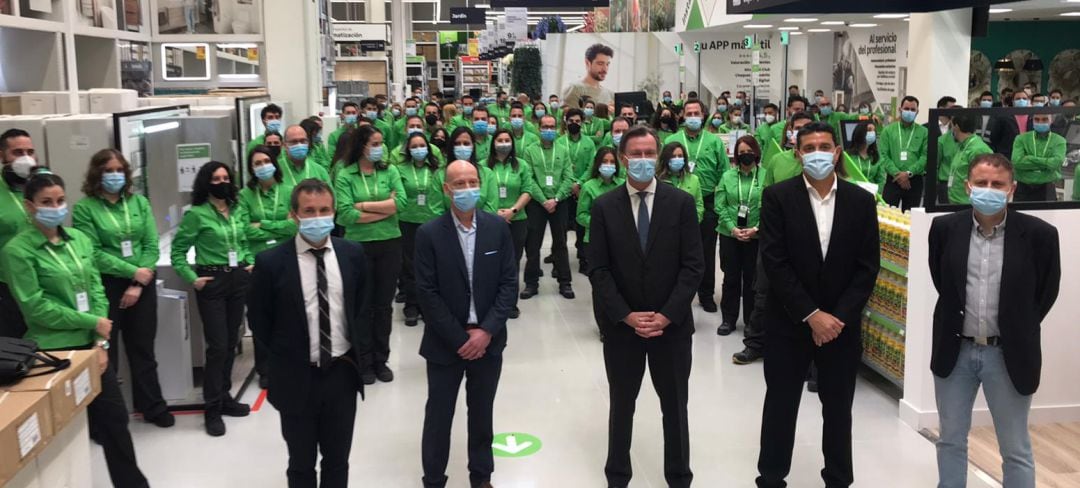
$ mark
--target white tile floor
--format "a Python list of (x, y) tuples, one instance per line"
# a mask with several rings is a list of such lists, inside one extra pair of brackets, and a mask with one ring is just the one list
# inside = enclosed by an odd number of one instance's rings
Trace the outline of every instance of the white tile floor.
[[(497, 458), (493, 483), (500, 488), (603, 487), (607, 413), (607, 386), (586, 277), (574, 274), (576, 301), (558, 297), (554, 279), (542, 278), (540, 296), (520, 303), (522, 317), (509, 323), (509, 344), (496, 405), (495, 432), (531, 432), (542, 440), (543, 449), (528, 458)], [(723, 339), (715, 334), (720, 315), (705, 313), (695, 305), (697, 325), (690, 395), (691, 457), (697, 487), (751, 487), (756, 474), (761, 408), (765, 390), (761, 362), (748, 366), (733, 366), (730, 356), (741, 349), (742, 330)], [(268, 403), (245, 419), (226, 419), (229, 434), (219, 439), (206, 436), (200, 415), (179, 416), (175, 428), (164, 430), (133, 419), (132, 430), (141, 467), (156, 488), (285, 487), (286, 455), (277, 413)], [(420, 487), (420, 437), (426, 390), (424, 364), (417, 352), (423, 327), (405, 328), (397, 304), (391, 365), (397, 377), (393, 383), (371, 386), (366, 401), (359, 405), (352, 452), (350, 487)], [(854, 405), (855, 486), (899, 488), (932, 487), (937, 483), (934, 446), (898, 420), (897, 402), (865, 379), (860, 379)], [(657, 397), (646, 380), (639, 400), (633, 452), (634, 487), (663, 487), (661, 422)], [(820, 486), (820, 402), (808, 392), (803, 400), (790, 483), (793, 488)], [(467, 487), (464, 392), (461, 394), (448, 473), (451, 487)], [(100, 449), (96, 446), (95, 486), (110, 486)], [(254, 403), (257, 393), (252, 387), (242, 400)], [(990, 487), (971, 475), (970, 487)]]

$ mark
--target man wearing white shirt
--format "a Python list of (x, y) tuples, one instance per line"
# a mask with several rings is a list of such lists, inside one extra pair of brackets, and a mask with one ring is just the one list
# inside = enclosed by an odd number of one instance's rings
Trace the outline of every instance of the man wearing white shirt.
[(851, 408), (862, 349), (860, 317), (873, 289), (880, 264), (879, 241), (875, 196), (841, 179), (835, 172), (842, 151), (832, 127), (823, 123), (811, 123), (799, 130), (794, 154), (803, 161), (803, 178), (794, 178), (768, 187), (763, 194), (760, 232), (763, 269), (770, 283), (763, 320), (767, 338), (764, 349), (764, 370), (767, 387), (763, 413), (757, 484), (758, 488), (782, 488), (790, 469), (802, 385), (811, 361), (818, 367), (818, 394), (822, 403), (824, 468), (821, 473), (826, 488), (848, 487), (854, 482), (851, 455)]
[[(364, 353), (370, 349), (370, 325), (364, 317), (367, 276), (366, 261), (360, 244), (328, 236), (334, 225), (334, 197), (328, 185), (321, 180), (307, 179), (296, 185), (291, 198), (291, 217), (298, 223), (299, 235), (256, 256), (248, 303), (248, 321), (257, 341), (270, 351), (268, 400), (280, 413), (283, 436), (288, 446), (289, 460), (287, 474), (289, 487), (348, 487), (349, 456), (357, 404), (357, 393), (364, 394), (360, 375)], [(321, 483), (317, 483), (315, 464), (321, 452)]]

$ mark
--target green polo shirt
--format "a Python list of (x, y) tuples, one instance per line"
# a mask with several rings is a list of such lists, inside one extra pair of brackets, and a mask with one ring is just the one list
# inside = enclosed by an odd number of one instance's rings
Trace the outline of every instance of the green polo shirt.
[(278, 159), (278, 166), (282, 173), (282, 182), (290, 187), (294, 187), (300, 182), (306, 179), (314, 178), (330, 184), (332, 181), (329, 173), (326, 168), (316, 162), (310, 155), (305, 160), (303, 169), (298, 168), (287, 155), (287, 151), (283, 148), (282, 152)]
[(993, 153), (992, 149), (977, 135), (971, 135), (962, 143), (958, 143), (958, 150), (950, 164), (950, 172), (948, 194), (950, 203), (957, 204), (970, 204), (970, 199), (966, 190), (966, 182), (970, 163), (976, 156)]
[[(0, 258), (9, 274), (9, 288), (23, 315), (28, 329), (23, 338), (34, 340), (41, 349), (61, 349), (87, 346), (94, 342), (96, 334), (95, 329), (99, 318), (108, 317), (109, 305), (95, 261), (95, 248), (92, 239), (77, 229), (60, 229), (62, 240), (54, 245), (36, 228), (26, 228), (9, 241), (0, 254)], [(89, 309), (79, 312), (78, 297), (85, 292)]]
[[(498, 191), (496, 187), (495, 177), (491, 169), (479, 163), (477, 166), (480, 180), (480, 187), (481, 195), (476, 207), (482, 211), (494, 214), (497, 210), (498, 198)], [(445, 166), (439, 170), (437, 183), (441, 189), (446, 178), (446, 168)], [(444, 193), (443, 197), (444, 201), (443, 204), (444, 208), (449, 209), (453, 206), (452, 196)]]
[(308, 160), (316, 163), (328, 171), (330, 170), (332, 161), (331, 162), (332, 156), (324, 144), (312, 142), (309, 146), (309, 151)]
[(260, 184), (256, 188), (246, 187), (239, 194), (240, 207), (249, 218), (249, 223), (245, 229), (252, 255), (256, 255), (279, 244), (295, 237), (298, 231), (297, 225), (289, 216), (291, 195), (293, 186), (285, 183), (276, 183), (266, 192)]
[(597, 147), (604, 147), (605, 135), (609, 136), (611, 124), (610, 120), (597, 117), (591, 117), (582, 122), (582, 134), (589, 136)]
[(196, 266), (226, 266), (230, 264), (229, 251), (237, 252), (237, 263), (241, 266), (254, 263), (254, 256), (251, 252), (247, 236), (248, 218), (240, 205), (234, 205), (226, 218), (209, 201), (201, 205), (192, 206), (184, 215), (171, 245), (171, 263), (178, 276), (190, 284), (194, 283), (198, 276), (187, 260), (187, 252), (193, 245), (196, 253)]
[(493, 138), (485, 134), (482, 138), (476, 137), (474, 147), (476, 161), (479, 162), (488, 159), (491, 149)]
[(392, 193), (398, 211), (404, 208), (407, 196), (397, 167), (389, 165), (384, 169), (380, 168), (370, 175), (362, 175), (358, 162), (343, 168), (338, 175), (334, 185), (336, 204), (336, 222), (346, 228), (345, 238), (359, 242), (383, 241), (397, 238), (401, 236), (398, 224), (399, 216), (395, 214), (377, 222), (367, 223), (358, 223), (362, 212), (354, 206), (359, 202), (382, 201), (391, 198)]
[(802, 175), (803, 171), (801, 162), (796, 157), (793, 150), (785, 150), (773, 156), (764, 167), (766, 168), (765, 187)]
[[(139, 268), (155, 270), (160, 256), (158, 233), (152, 210), (147, 199), (141, 195), (124, 196), (114, 204), (103, 198), (92, 196), (85, 197), (74, 206), (72, 213), (73, 226), (92, 240), (96, 251), (95, 264), (102, 274), (128, 279), (132, 279)], [(125, 249), (129, 251), (125, 257)]]
[[(400, 166), (412, 160), (411, 152), (404, 147), (404, 143), (403, 143), (385, 155), (389, 164), (393, 165)], [(446, 161), (442, 153), (439, 148), (432, 144), (428, 144), (428, 151), (433, 154), (437, 160), (440, 167), (444, 167), (446, 165)]]
[(1062, 178), (1061, 169), (1065, 160), (1066, 148), (1066, 140), (1060, 135), (1050, 132), (1042, 136), (1032, 130), (1018, 136), (1014, 140), (1012, 151), (1012, 160), (1015, 171), (1015, 178), (1018, 182), (1031, 185), (1039, 185), (1056, 182)]
[(590, 138), (580, 134), (576, 141), (568, 133), (556, 138), (555, 145), (565, 147), (573, 165), (574, 182), (579, 184), (585, 181), (587, 173), (590, 171), (596, 154), (596, 146)]
[(859, 116), (858, 114), (852, 114), (835, 111), (827, 117), (818, 116), (818, 121), (826, 123), (832, 127), (837, 138), (841, 140), (841, 122), (848, 120), (857, 120)]
[(772, 127), (776, 125), (783, 125), (783, 121), (777, 121), (772, 124), (764, 123), (759, 124), (754, 134), (755, 138), (762, 149), (764, 151), (766, 147), (772, 146), (774, 138)]
[(665, 145), (672, 142), (678, 142), (682, 143), (687, 152), (687, 161), (692, 173), (698, 175), (701, 181), (702, 195), (707, 197), (713, 194), (718, 184), (720, 177), (730, 166), (725, 144), (717, 135), (707, 132), (701, 132), (695, 137), (691, 137), (684, 128), (677, 133), (667, 138), (663, 143)]
[(939, 182), (947, 182), (949, 178), (951, 162), (959, 149), (958, 144), (950, 132), (938, 137), (937, 144), (938, 144), (937, 167), (937, 178)]
[(406, 196), (404, 207), (400, 209), (398, 217), (401, 222), (416, 224), (422, 224), (432, 220), (446, 212), (439, 169), (433, 170), (425, 165), (408, 164), (403, 162), (397, 168), (401, 177), (402, 183)]
[[(494, 160), (494, 166), (490, 168), (496, 194), (495, 210), (509, 209), (514, 206), (523, 193), (528, 193), (533, 200), (543, 199), (543, 193), (537, 185), (533, 176), (533, 171), (529, 164), (521, 158), (517, 158), (517, 169), (507, 162)], [(523, 207), (512, 217), (511, 221), (524, 221), (527, 217)], [(488, 168), (492, 160), (486, 160), (480, 163), (483, 168)]]
[[(19, 232), (32, 226), (24, 205), (23, 195), (21, 191), (13, 191), (4, 180), (0, 177), (0, 250), (11, 239), (15, 237)], [(6, 282), (6, 277), (3, 272), (3, 266), (0, 262), (0, 282)]]
[(745, 131), (747, 135), (752, 135), (751, 129), (749, 125), (742, 123), (735, 125), (729, 122), (722, 124), (718, 129), (719, 134), (728, 134), (735, 131)]
[(524, 158), (531, 168), (536, 182), (544, 198), (538, 198), (539, 203), (549, 199), (554, 199), (560, 202), (565, 200), (571, 195), (571, 188), (574, 181), (573, 166), (568, 149), (565, 145), (558, 145), (554, 144), (549, 148), (543, 148), (540, 143), (527, 148), (524, 154)]
[(694, 197), (697, 218), (699, 223), (702, 221), (704, 214), (704, 206), (700, 179), (696, 174), (689, 173), (684, 170), (682, 175), (666, 175), (662, 181), (682, 190)]
[(596, 177), (589, 179), (583, 183), (579, 192), (576, 219), (577, 223), (582, 226), (585, 230), (584, 242), (588, 243), (590, 239), (591, 209), (595, 200), (604, 194), (616, 189), (625, 184), (625, 178), (617, 172), (613, 177), (612, 181), (606, 182), (600, 177)]
[(511, 131), (511, 135), (515, 145), (515, 153), (519, 155), (524, 155), (527, 149), (535, 145), (540, 145), (541, 141), (537, 135), (527, 131), (523, 130), (521, 138), (517, 136)]
[(877, 144), (886, 173), (890, 178), (901, 172), (909, 172), (916, 176), (925, 174), (927, 155), (927, 147), (928, 130), (924, 126), (914, 123), (907, 127), (901, 122), (894, 122), (879, 131)]
[(740, 207), (744, 205), (748, 207), (746, 228), (758, 227), (760, 221), (761, 199), (762, 193), (766, 185), (768, 170), (757, 166), (749, 174), (745, 174), (737, 168), (730, 169), (723, 174), (717, 188), (714, 205), (718, 218), (717, 232), (722, 235), (730, 237), (737, 224)]
[(257, 146), (265, 144), (265, 133), (258, 136), (253, 139), (247, 144), (244, 157), (248, 157), (251, 153)]
[(876, 163), (872, 157), (863, 157), (856, 153), (852, 153), (845, 151), (843, 154), (843, 159), (849, 175), (859, 175), (853, 179), (860, 181), (864, 180), (877, 186), (876, 194), (880, 195), (882, 194), (887, 177), (884, 166), (880, 158)]

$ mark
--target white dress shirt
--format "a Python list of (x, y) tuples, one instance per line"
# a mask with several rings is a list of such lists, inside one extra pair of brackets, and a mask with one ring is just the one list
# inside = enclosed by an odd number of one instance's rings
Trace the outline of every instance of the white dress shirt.
[[(475, 211), (473, 214), (471, 227), (467, 228), (459, 221), (457, 215), (450, 211), (454, 221), (467, 270), (468, 282), (468, 286), (472, 291), (475, 250), (477, 229), (477, 221)], [(469, 306), (469, 314), (467, 320), (467, 324), (479, 324), (475, 303), (475, 298), (471, 298)]]
[[(317, 258), (308, 250), (314, 248), (298, 234), (295, 239), (302, 291), (309, 332), (309, 354), (311, 362), (317, 364), (320, 359), (320, 337), (319, 304), (317, 274)], [(328, 238), (325, 247), (326, 251), (323, 256), (326, 273), (331, 332), (331, 354), (334, 358), (344, 355), (351, 347), (346, 330), (346, 324), (343, 283), (338, 261), (333, 247), (332, 240)]]
[(645, 190), (638, 190), (631, 185), (628, 178), (626, 186), (630, 196), (630, 203), (634, 222), (636, 227), (638, 222), (640, 199), (638, 195), (642, 191), (649, 192), (645, 199), (646, 206), (650, 219), (650, 223), (652, 222), (653, 204), (655, 198), (657, 186), (657, 180), (654, 178)]
[(804, 174), (804, 180), (806, 188), (809, 194), (811, 206), (816, 222), (819, 241), (823, 260), (826, 258), (829, 246), (834, 219), (836, 203), (836, 197), (838, 177), (834, 173), (832, 187), (828, 194), (823, 199)]

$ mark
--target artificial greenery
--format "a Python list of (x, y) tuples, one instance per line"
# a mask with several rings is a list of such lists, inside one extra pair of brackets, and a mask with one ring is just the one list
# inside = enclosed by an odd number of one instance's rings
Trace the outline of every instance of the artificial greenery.
[(539, 49), (533, 46), (515, 48), (513, 62), (511, 67), (512, 89), (513, 93), (526, 93), (531, 99), (540, 99), (542, 86), (542, 63)]

